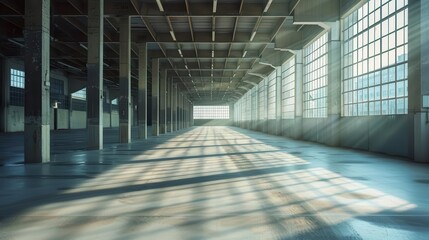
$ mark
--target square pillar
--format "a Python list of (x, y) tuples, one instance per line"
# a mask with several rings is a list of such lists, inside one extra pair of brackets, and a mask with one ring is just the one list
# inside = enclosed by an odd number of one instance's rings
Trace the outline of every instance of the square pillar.
[(166, 131), (167, 125), (166, 123), (167, 117), (166, 99), (167, 95), (166, 90), (166, 86), (167, 70), (165, 69), (160, 72), (160, 82), (159, 86), (160, 90), (159, 100), (160, 122), (159, 127), (160, 125), (160, 131), (159, 129), (160, 134), (164, 134), (168, 131)]
[(37, 1), (31, 0), (25, 0), (25, 29), (24, 33), (25, 45), (25, 107), (24, 114), (25, 118), (24, 131), (24, 135), (25, 163), (37, 163), (48, 162), (50, 159), (50, 0), (41, 0)]
[(159, 60), (160, 59), (156, 58), (152, 60), (152, 136), (159, 136), (159, 118), (160, 117), (159, 108)]
[(138, 133), (139, 139), (147, 139), (147, 43), (139, 44), (139, 67), (138, 72), (139, 70), (138, 89), (138, 103), (137, 107), (138, 111)]
[(120, 139), (120, 143), (131, 143), (131, 43), (130, 20), (130, 16), (125, 17), (121, 17), (120, 22), (120, 64), (119, 68), (120, 80), (119, 78), (120, 85), (119, 108), (119, 114), (120, 122), (119, 127)]
[(177, 131), (178, 129), (178, 118), (177, 120), (178, 112), (177, 110), (178, 106), (178, 94), (177, 84), (173, 84), (173, 94), (172, 99), (173, 117), (173, 131)]
[(172, 132), (172, 79), (167, 79), (167, 132)]
[(302, 139), (303, 133), (303, 127), (302, 129), (303, 123), (303, 109), (304, 105), (303, 92), (303, 76), (304, 78), (303, 71), (304, 67), (303, 60), (303, 50), (296, 50), (295, 52), (294, 50), (295, 58), (295, 107), (294, 130), (294, 134), (293, 136), (298, 139)]
[[(283, 109), (282, 104), (282, 66), (279, 66), (275, 68), (276, 74), (276, 135), (282, 135), (282, 109)], [(251, 127), (248, 128), (251, 129)]]
[(429, 37), (428, 33), (429, 29), (429, 1), (409, 0), (408, 5), (409, 12), (408, 17), (408, 47), (409, 51), (408, 64), (408, 113), (412, 126), (409, 142), (412, 143), (410, 149), (410, 154), (416, 162), (429, 162), (429, 108), (423, 106), (423, 99), (429, 96)]
[(340, 146), (340, 129), (341, 107), (341, 41), (340, 37), (341, 33), (340, 28), (340, 21), (330, 23), (330, 30), (328, 34), (328, 72), (327, 76), (328, 80), (327, 91), (327, 122), (325, 127), (326, 133), (326, 144), (332, 146)]
[(104, 15), (104, 0), (88, 0), (88, 48), (87, 71), (87, 126), (88, 132), (87, 145), (88, 149), (103, 149), (103, 55)]

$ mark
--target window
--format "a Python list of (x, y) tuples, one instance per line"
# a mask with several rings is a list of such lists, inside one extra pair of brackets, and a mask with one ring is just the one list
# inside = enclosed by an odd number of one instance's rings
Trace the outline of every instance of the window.
[(266, 109), (267, 104), (266, 91), (266, 79), (265, 79), (261, 81), (260, 82), (258, 85), (259, 103), (258, 111), (259, 115), (259, 120), (265, 120), (266, 118)]
[(327, 117), (327, 85), (328, 83), (327, 78), (328, 58), (327, 54), (328, 50), (328, 33), (326, 33), (308, 46), (304, 48), (304, 72), (303, 91), (304, 113), (304, 118), (316, 118)]
[(268, 111), (268, 119), (276, 119), (276, 70), (274, 70), (268, 77), (268, 107), (267, 105)]
[(408, 55), (408, 4), (407, 0), (371, 0), (345, 18), (343, 22), (343, 47), (344, 51), (343, 60), (344, 71), (343, 86), (343, 116), (352, 116), (403, 114), (408, 113)]
[(11, 68), (10, 71), (10, 104), (16, 106), (24, 106), (24, 98), (25, 78), (25, 72), (15, 69)]
[(229, 106), (194, 106), (193, 111), (194, 119), (229, 119)]
[(86, 88), (84, 88), (80, 90), (73, 93), (72, 94), (72, 98), (83, 100), (86, 100)]
[(23, 71), (18, 70), (11, 68), (10, 71), (10, 86), (13, 87), (24, 89), (25, 87), (25, 72)]
[(114, 99), (111, 101), (112, 106), (113, 105), (118, 105), (118, 98)]
[(295, 116), (295, 57), (292, 57), (291, 59), (285, 62), (282, 66), (282, 117), (285, 119), (293, 119)]

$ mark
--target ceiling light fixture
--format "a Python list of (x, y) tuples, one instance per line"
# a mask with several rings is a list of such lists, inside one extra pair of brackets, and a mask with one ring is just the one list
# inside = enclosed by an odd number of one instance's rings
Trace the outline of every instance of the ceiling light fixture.
[(86, 50), (88, 50), (88, 46), (87, 48), (84, 44), (80, 43), (79, 45), (81, 45), (79, 46)]
[(60, 61), (57, 62), (57, 63), (63, 66), (71, 69), (77, 71), (81, 72), (82, 70), (78, 68), (62, 62)]
[(214, 58), (214, 51), (212, 51), (211, 57)]
[(270, 7), (270, 6), (272, 2), (272, 0), (268, 0), (268, 1), (264, 10), (264, 12), (267, 12)]
[(243, 55), (242, 56), (243, 59), (246, 55), (247, 53), (247, 51), (244, 51)]
[(212, 31), (212, 40), (214, 43), (215, 39), (215, 31)]
[(21, 47), (25, 47), (25, 45), (15, 40), (9, 38), (8, 41)]
[(176, 37), (174, 31), (171, 30), (170, 33), (173, 40), (176, 41)]
[(253, 31), (251, 36), (250, 41), (254, 41), (253, 40), (256, 34), (256, 31)]
[(233, 76), (234, 78), (236, 75), (236, 73), (234, 73)]
[(156, 2), (160, 11), (163, 12), (164, 12), (164, 9), (160, 0), (156, 0)]
[(240, 67), (240, 65), (238, 65), (236, 69), (238, 70)]
[(188, 74), (190, 78), (191, 77), (192, 77), (190, 73)]
[(213, 13), (216, 13), (217, 9), (217, 0), (213, 0)]
[(178, 49), (178, 53), (182, 56), (183, 55), (181, 49)]
[(187, 65), (185, 65), (185, 68), (189, 70)]

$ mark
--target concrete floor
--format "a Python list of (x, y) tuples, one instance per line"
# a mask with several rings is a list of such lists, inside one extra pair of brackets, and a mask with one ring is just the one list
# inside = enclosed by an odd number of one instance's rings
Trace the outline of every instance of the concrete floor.
[[(231, 127), (196, 127), (125, 145), (109, 142), (103, 151), (82, 151), (85, 132), (70, 131), (65, 134), (54, 133), (52, 162), (46, 164), (22, 165), (22, 153), (14, 152), (21, 147), (20, 134), (0, 134), (1, 165), (0, 170), (0, 239), (354, 239), (429, 239), (429, 166), (391, 157), (344, 149), (331, 148), (311, 143), (302, 142)], [(116, 132), (112, 130), (107, 132), (106, 139), (114, 139)]]

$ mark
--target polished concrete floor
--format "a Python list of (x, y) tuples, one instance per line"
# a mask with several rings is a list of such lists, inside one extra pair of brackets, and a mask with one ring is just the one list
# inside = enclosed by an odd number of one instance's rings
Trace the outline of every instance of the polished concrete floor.
[(0, 239), (236, 239), (429, 239), (429, 165), (409, 163), (409, 160), (345, 149), (332, 148), (311, 143), (296, 141), (232, 127), (196, 127), (125, 145), (113, 142), (117, 133), (113, 130), (107, 131), (106, 138), (111, 140), (102, 151), (83, 151), (85, 135), (84, 131), (66, 131), (53, 133), (52, 162), (45, 164), (22, 165), (22, 134), (4, 134), (0, 135)]

